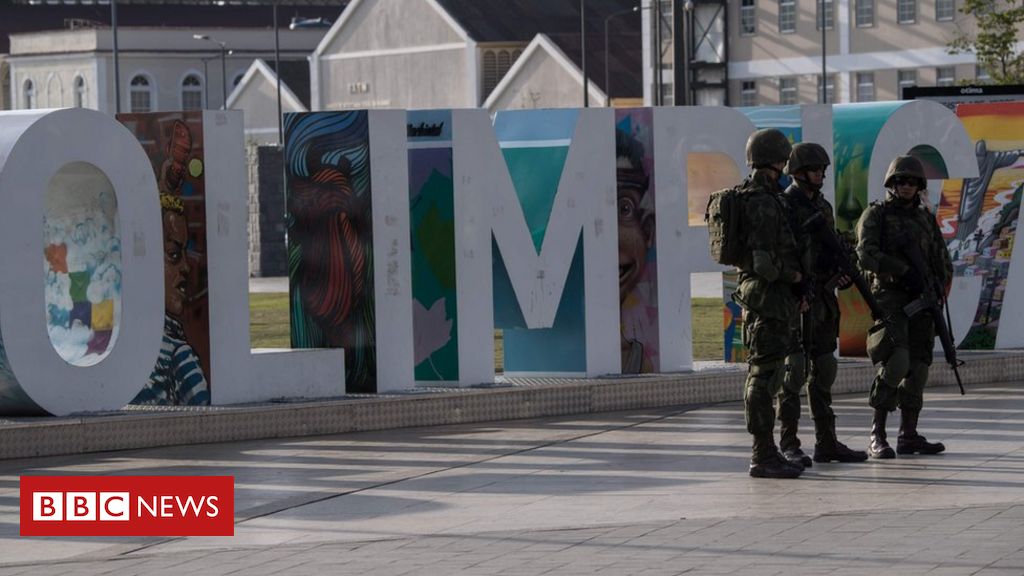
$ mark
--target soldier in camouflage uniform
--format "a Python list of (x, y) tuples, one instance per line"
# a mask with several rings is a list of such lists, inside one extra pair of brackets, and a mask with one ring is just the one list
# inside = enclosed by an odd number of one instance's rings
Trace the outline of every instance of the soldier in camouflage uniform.
[(851, 450), (837, 439), (835, 428), (835, 415), (831, 407), (831, 389), (837, 373), (837, 361), (834, 354), (837, 347), (840, 313), (835, 288), (845, 289), (851, 285), (850, 278), (842, 273), (834, 259), (803, 228), (803, 224), (820, 212), (830, 230), (835, 227), (832, 207), (821, 192), (830, 159), (825, 149), (816, 143), (801, 143), (794, 146), (786, 168), (793, 181), (784, 194), (797, 243), (804, 277), (800, 320), (794, 327), (791, 354), (786, 357), (786, 375), (779, 396), (780, 448), (784, 457), (808, 467), (812, 465), (812, 460), (801, 449), (797, 431), (801, 409), (800, 392), (805, 382), (815, 429), (814, 462), (860, 462), (868, 459), (865, 452)]
[[(858, 253), (860, 264), (871, 284), (872, 291), (888, 317), (888, 325), (869, 334), (868, 352), (879, 368), (871, 388), (870, 401), (874, 414), (868, 453), (874, 458), (894, 458), (896, 454), (938, 454), (946, 448), (940, 443), (930, 443), (916, 431), (923, 402), (923, 394), (933, 356), (935, 330), (931, 315), (922, 312), (909, 319), (901, 308), (921, 295), (925, 288), (925, 280), (916, 273), (900, 247), (908, 242), (917, 242), (927, 262), (923, 263), (937, 283), (946, 286), (952, 277), (951, 259), (934, 216), (921, 205), (920, 193), (927, 186), (921, 162), (910, 156), (900, 156), (893, 160), (885, 176), (886, 198), (884, 203), (873, 203), (862, 215), (858, 223)], [(896, 452), (888, 445), (885, 428), (887, 413), (901, 408), (901, 421)]]
[(790, 142), (779, 130), (759, 130), (749, 138), (746, 148), (747, 162), (754, 170), (739, 186), (743, 217), (741, 225), (745, 236), (746, 248), (739, 264), (739, 285), (732, 298), (744, 309), (744, 344), (749, 352), (748, 369), (744, 392), (744, 409), (748, 432), (753, 435), (753, 448), (749, 472), (752, 477), (796, 478), (803, 472), (803, 466), (788, 462), (777, 450), (774, 440), (774, 399), (780, 389), (785, 371), (784, 360), (789, 344), (790, 326), (798, 312), (793, 286), (802, 280), (795, 242), (781, 197), (782, 190), (778, 182), (791, 150)]

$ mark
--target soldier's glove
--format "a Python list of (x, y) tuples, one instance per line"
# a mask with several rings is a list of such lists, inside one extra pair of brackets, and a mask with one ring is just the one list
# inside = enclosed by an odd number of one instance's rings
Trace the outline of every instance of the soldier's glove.
[(924, 282), (918, 274), (913, 269), (909, 269), (900, 279), (909, 293), (914, 296), (920, 295), (925, 292), (925, 286)]

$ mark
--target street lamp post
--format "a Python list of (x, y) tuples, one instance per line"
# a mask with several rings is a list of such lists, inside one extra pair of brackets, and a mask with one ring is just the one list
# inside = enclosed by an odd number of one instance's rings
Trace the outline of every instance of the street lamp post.
[(589, 81), (586, 64), (586, 38), (585, 15), (585, 0), (580, 0), (580, 24), (581, 46), (581, 64), (583, 79), (583, 106), (588, 108), (589, 102), (588, 85)]
[(204, 69), (203, 72), (204, 106), (203, 104), (204, 109), (209, 109), (209, 84), (208, 63), (212, 60), (220, 59), (218, 55), (213, 57), (204, 57), (200, 58), (203, 64)]
[(221, 109), (226, 109), (227, 92), (226, 87), (226, 54), (227, 56), (226, 42), (220, 41), (209, 36), (210, 35), (195, 34), (192, 37), (197, 40), (209, 41), (215, 43), (219, 46), (222, 72), (222, 105)]
[(826, 104), (828, 103), (827, 86), (826, 53), (826, 17), (825, 8), (826, 10), (825, 0), (820, 0), (821, 26), (821, 57), (822, 73), (821, 80), (822, 92), (821, 101)]
[(610, 53), (609, 49), (610, 39), (609, 29), (610, 21), (614, 18), (622, 15), (635, 13), (643, 9), (639, 6), (634, 6), (633, 8), (619, 11), (611, 14), (604, 19), (604, 88), (606, 95), (606, 106), (611, 106), (610, 76), (609, 61), (609, 57)]

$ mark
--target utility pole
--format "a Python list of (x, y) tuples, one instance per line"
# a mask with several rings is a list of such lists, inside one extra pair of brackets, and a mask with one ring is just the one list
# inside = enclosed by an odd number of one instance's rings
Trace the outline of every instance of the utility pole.
[(580, 0), (580, 24), (581, 46), (581, 62), (583, 81), (583, 107), (589, 107), (589, 101), (588, 84), (589, 82), (586, 63), (586, 56), (587, 52), (586, 45), (586, 34), (585, 11), (585, 0)]

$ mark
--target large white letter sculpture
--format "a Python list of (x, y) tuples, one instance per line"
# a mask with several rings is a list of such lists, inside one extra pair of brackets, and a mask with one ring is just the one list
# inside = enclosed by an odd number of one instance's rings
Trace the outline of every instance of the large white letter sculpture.
[(581, 109), (550, 215), (550, 222), (539, 255), (534, 247), (518, 197), (486, 110), (458, 110), (452, 112), (459, 346), (459, 384), (472, 384), (494, 380), (494, 322), (491, 238), (499, 248), (528, 328), (546, 328), (553, 324), (574, 253), (582, 232), (585, 276), (586, 374), (590, 376), (620, 372), (618, 321), (616, 243), (614, 118), (611, 109)]
[[(0, 403), (4, 414), (67, 414), (73, 412), (118, 409), (131, 400), (152, 371), (161, 343), (164, 300), (161, 217), (155, 179), (147, 157), (131, 133), (108, 116), (90, 110), (74, 109), (0, 113), (0, 246), (0, 337), (6, 358), (0, 358)], [(117, 204), (116, 230), (121, 240), (120, 277), (122, 309), (114, 311), (114, 327), (107, 354), (96, 364), (77, 367), (58, 356), (47, 330), (43, 265), (43, 237), (44, 207), (48, 194), (87, 194), (95, 191), (69, 188), (50, 191), (56, 175), (66, 166), (81, 163), (89, 165), (105, 175), (113, 189)]]
[[(213, 375), (212, 404), (223, 404), (264, 401), (275, 398), (341, 396), (344, 392), (344, 351), (338, 348), (251, 354), (249, 340), (250, 313), (249, 309), (247, 260), (248, 238), (248, 199), (246, 187), (242, 115), (240, 111), (206, 111), (203, 117), (207, 173), (206, 177), (210, 306), (211, 371)], [(394, 154), (401, 159), (403, 150), (396, 149)]]

